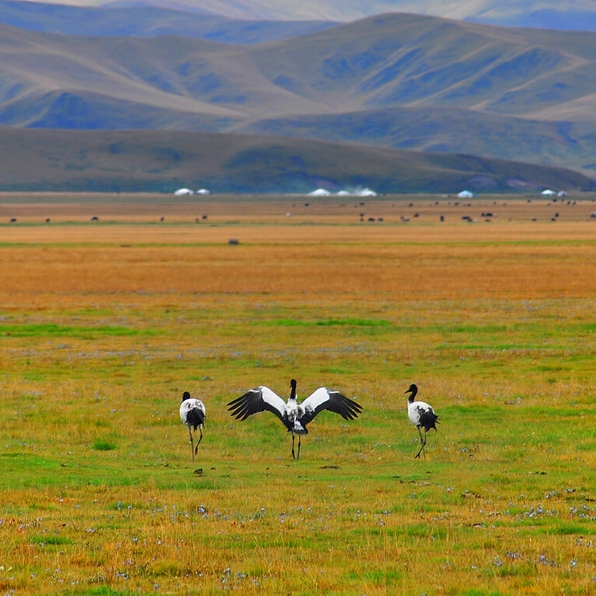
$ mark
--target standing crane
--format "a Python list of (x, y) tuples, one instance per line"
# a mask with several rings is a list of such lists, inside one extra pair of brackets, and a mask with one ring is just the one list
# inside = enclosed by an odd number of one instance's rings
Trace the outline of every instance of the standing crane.
[[(421, 453), (426, 445), (426, 434), (431, 429), (437, 430), (435, 424), (438, 420), (438, 416), (434, 411), (431, 405), (422, 401), (414, 401), (418, 391), (418, 387), (414, 384), (411, 384), (405, 394), (411, 393), (408, 399), (408, 415), (410, 422), (417, 427), (419, 434), (421, 446), (415, 458), (419, 458)], [(422, 435), (421, 428), (424, 428), (424, 435)]]
[[(187, 427), (189, 432), (192, 456), (193, 461), (198, 451), (199, 445), (203, 437), (203, 431), (206, 414), (206, 409), (202, 401), (191, 397), (189, 392), (185, 391), (182, 396), (182, 401), (180, 407), (180, 416), (181, 420)], [(193, 431), (196, 433), (198, 427), (200, 434), (196, 447), (194, 445)]]

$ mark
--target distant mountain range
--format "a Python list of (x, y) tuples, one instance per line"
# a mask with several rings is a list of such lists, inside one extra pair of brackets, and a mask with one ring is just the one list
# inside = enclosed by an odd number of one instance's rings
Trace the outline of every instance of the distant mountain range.
[(25, 29), (73, 35), (128, 35), (143, 36), (182, 35), (207, 38), (226, 43), (255, 43), (301, 35), (338, 24), (386, 13), (406, 13), (440, 17), (492, 25), (543, 29), (596, 31), (596, 3), (592, 0), (528, 0), (516, 2), (499, 2), (491, 0), (372, 0), (365, 2), (358, 0), (302, 0), (298, 2), (291, 0), (126, 0), (103, 2), (99, 0), (65, 0), (64, 4), (36, 1), (0, 0), (0, 22)]
[(0, 0), (0, 23), (33, 31), (82, 36), (121, 36), (152, 37), (173, 35), (203, 38), (224, 43), (241, 44), (257, 43), (288, 38), (328, 28), (338, 23), (330, 21), (296, 21), (246, 20), (230, 18), (224, 16), (193, 11), (189, 12), (145, 5), (126, 7), (109, 6), (101, 7), (84, 7), (22, 1)]
[(109, 8), (132, 8), (149, 6), (184, 12), (215, 15), (236, 19), (259, 21), (267, 20), (280, 21), (329, 21), (348, 22), (384, 13), (397, 12), (435, 16), (494, 25), (575, 30), (596, 30), (596, 8), (593, 0), (524, 0), (513, 2), (504, 2), (496, 0), (369, 0), (365, 2), (361, 0), (272, 0), (78, 0), (66, 0), (66, 4), (91, 7), (102, 6)]
[[(385, 14), (348, 23), (239, 21), (204, 13), (151, 7), (85, 8), (0, 0), (0, 35), (0, 125), (0, 146), (7, 130), (38, 129), (140, 131), (188, 131), (218, 133), (236, 140), (270, 134), (294, 149), (299, 138), (344, 144), (354, 154), (363, 150), (363, 145), (391, 150), (425, 151), (434, 154), (474, 154), (486, 167), (491, 159), (569, 168), (591, 178), (596, 174), (596, 83), (596, 33), (495, 27), (448, 19), (408, 14)], [(495, 184), (474, 176), (480, 188), (519, 188), (520, 172), (510, 177), (518, 181), (508, 187), (502, 168)], [(220, 2), (193, 6), (214, 12)], [(530, 186), (539, 184), (534, 173), (526, 179)], [(420, 190), (425, 190), (429, 178), (420, 177)], [(586, 187), (585, 180), (574, 187)]]

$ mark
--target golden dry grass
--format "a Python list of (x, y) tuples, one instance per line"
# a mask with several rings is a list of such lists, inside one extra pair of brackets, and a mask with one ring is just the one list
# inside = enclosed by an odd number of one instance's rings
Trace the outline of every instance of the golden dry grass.
[[(401, 222), (411, 200), (379, 201), (386, 221), (361, 224), (334, 204), (287, 218), (285, 202), (228, 200), (211, 206), (207, 222), (195, 223), (195, 204), (184, 204), (170, 211), (154, 197), (147, 197), (147, 207), (87, 199), (81, 203), (41, 204), (3, 204), (4, 213), (17, 213), (17, 223), (0, 226), (1, 405), (0, 586), (8, 594), (220, 593), (461, 594), (590, 594), (596, 580), (594, 518), (596, 451), (593, 442), (595, 353), (596, 223), (589, 220), (590, 200), (560, 208), (559, 221), (550, 222), (547, 202), (536, 205), (536, 223), (527, 217), (528, 202), (506, 199), (511, 210), (490, 223), (461, 221), (469, 207), (454, 205), (443, 225), (433, 213)], [(224, 404), (246, 389), (263, 382), (285, 396), (291, 376), (298, 378), (300, 396), (324, 383), (357, 398), (366, 409), (358, 420), (347, 424), (331, 415), (318, 416), (304, 440), (301, 462), (289, 460), (289, 438), (277, 420), (265, 414), (239, 424), (230, 419)], [(438, 433), (430, 436), (425, 459), (413, 460), (418, 434), (406, 421), (404, 389), (413, 381), (442, 417)], [(194, 465), (177, 412), (180, 393), (187, 388), (207, 402), (207, 435)], [(99, 223), (90, 223), (88, 215), (102, 210)], [(49, 212), (52, 223), (39, 223)]]

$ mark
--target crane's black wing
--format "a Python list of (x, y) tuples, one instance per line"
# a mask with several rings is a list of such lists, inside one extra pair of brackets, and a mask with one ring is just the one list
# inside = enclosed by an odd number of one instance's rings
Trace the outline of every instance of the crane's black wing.
[(233, 417), (240, 420), (244, 420), (254, 414), (265, 411), (269, 411), (276, 415), (281, 421), (285, 423), (285, 401), (274, 392), (265, 386), (259, 386), (249, 391), (243, 395), (227, 403), (228, 409)]
[(353, 400), (348, 398), (337, 391), (321, 387), (311, 394), (302, 404), (305, 412), (301, 418), (302, 424), (308, 424), (320, 411), (327, 410), (337, 413), (347, 420), (354, 420), (362, 411), (362, 406)]

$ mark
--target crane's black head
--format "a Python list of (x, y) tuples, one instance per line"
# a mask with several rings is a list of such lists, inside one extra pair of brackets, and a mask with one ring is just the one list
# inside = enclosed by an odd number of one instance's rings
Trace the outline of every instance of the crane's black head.
[(187, 391), (185, 391), (182, 396), (182, 401), (184, 401), (190, 399), (190, 393)]
[(410, 393), (412, 394), (412, 398), (417, 394), (418, 390), (417, 385), (413, 384), (411, 384), (408, 389), (403, 393), (406, 394)]

